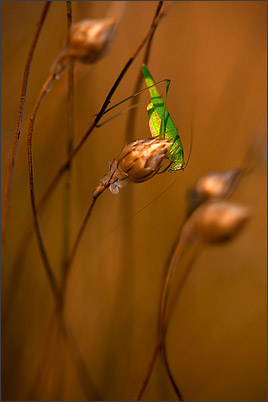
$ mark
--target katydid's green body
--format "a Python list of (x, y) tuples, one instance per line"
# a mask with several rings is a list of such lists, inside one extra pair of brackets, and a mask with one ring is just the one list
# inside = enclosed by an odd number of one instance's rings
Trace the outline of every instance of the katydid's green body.
[[(184, 168), (183, 150), (180, 138), (178, 134), (178, 129), (176, 129), (174, 124), (166, 108), (166, 98), (164, 103), (163, 101), (155, 85), (154, 87), (155, 82), (152, 77), (145, 65), (143, 65), (142, 69), (146, 83), (150, 93), (151, 101), (148, 105), (147, 109), (149, 116), (149, 125), (151, 133), (154, 138), (158, 136), (162, 138), (169, 139), (173, 144), (169, 152), (168, 157), (170, 161), (170, 166), (168, 170), (171, 172), (175, 172), (179, 170), (183, 170)], [(167, 80), (166, 95), (167, 95), (170, 82), (171, 81)]]

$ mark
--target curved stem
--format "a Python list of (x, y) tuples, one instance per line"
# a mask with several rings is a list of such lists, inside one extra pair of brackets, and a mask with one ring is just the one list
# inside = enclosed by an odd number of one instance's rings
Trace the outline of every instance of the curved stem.
[[(174, 276), (178, 261), (186, 249), (189, 240), (186, 235), (183, 234), (183, 227), (182, 227), (174, 245), (173, 245), (171, 253), (168, 260), (165, 279), (161, 292), (160, 299), (158, 322), (158, 334), (156, 343), (152, 357), (145, 375), (139, 390), (134, 400), (140, 400), (141, 397), (147, 385), (153, 370), (157, 355), (159, 351), (165, 348), (165, 338), (170, 316), (173, 310), (173, 308), (185, 282), (190, 267), (193, 261), (193, 257), (188, 264), (186, 264), (182, 267), (182, 271), (178, 285), (176, 288), (176, 295), (172, 299), (169, 305), (170, 307), (166, 315), (166, 311), (171, 283)], [(169, 366), (164, 362), (169, 378), (174, 389), (180, 400), (183, 400), (181, 392), (180, 392), (172, 375)]]
[(167, 373), (173, 388), (177, 396), (180, 401), (184, 401), (183, 397), (180, 391), (172, 374), (169, 364), (167, 354), (165, 338), (163, 339), (162, 348), (162, 356), (165, 367), (167, 371)]
[(156, 359), (158, 353), (161, 349), (163, 344), (164, 339), (164, 335), (165, 329), (162, 324), (163, 318), (163, 314), (165, 310), (166, 301), (167, 301), (168, 292), (170, 285), (170, 281), (174, 273), (174, 269), (175, 269), (178, 258), (181, 254), (184, 249), (184, 245), (183, 248), (180, 241), (179, 241), (176, 246), (170, 260), (168, 267), (165, 281), (162, 289), (160, 298), (159, 315), (158, 330), (158, 334), (156, 343), (151, 360), (149, 364), (145, 375), (139, 390), (134, 400), (140, 400), (141, 397), (147, 385), (153, 370)]
[(158, 331), (161, 333), (163, 329), (163, 321), (165, 314), (169, 293), (171, 285), (171, 281), (174, 277), (178, 260), (182, 255), (187, 245), (187, 239), (184, 239), (180, 232), (179, 234), (176, 246), (172, 248), (172, 252), (169, 258), (168, 263), (165, 280), (162, 289), (160, 299), (159, 309), (158, 326)]
[(49, 282), (52, 291), (58, 303), (60, 302), (60, 295), (58, 287), (51, 267), (48, 258), (45, 248), (44, 243), (43, 237), (37, 213), (37, 210), (35, 198), (34, 175), (33, 167), (32, 144), (33, 129), (36, 116), (39, 108), (42, 101), (45, 97), (53, 82), (55, 77), (54, 74), (50, 74), (47, 80), (43, 86), (38, 97), (32, 114), (30, 118), (30, 122), (28, 132), (28, 162), (29, 172), (30, 192), (34, 221), (35, 229), (36, 233), (41, 256), (43, 263)]
[[(201, 247), (201, 243), (197, 242), (194, 246), (190, 259), (183, 264), (180, 271), (180, 275), (176, 284), (175, 289), (173, 289), (173, 295), (168, 303), (167, 299), (169, 294), (166, 295), (162, 312), (162, 316), (160, 324), (160, 335), (162, 338), (162, 347), (161, 345), (162, 352), (162, 356), (163, 360), (169, 379), (174, 390), (180, 400), (184, 401), (182, 394), (179, 389), (173, 376), (170, 368), (167, 356), (166, 345), (166, 336), (171, 316), (174, 310), (175, 306), (179, 299), (187, 278), (195, 260)], [(178, 261), (176, 257), (176, 260), (171, 260), (170, 266)], [(179, 243), (173, 255), (175, 256), (177, 250), (179, 250)]]
[[(69, 164), (66, 176), (64, 191), (63, 216), (63, 239), (62, 262), (62, 281), (66, 273), (66, 268), (68, 261), (68, 255), (70, 235), (70, 198), (71, 176), (71, 164)], [(71, 153), (73, 145), (74, 133), (74, 66), (73, 64), (69, 67), (68, 74), (68, 82), (67, 105), (67, 147), (66, 151), (67, 157)], [(67, 29), (69, 32), (72, 22), (72, 9), (71, 0), (66, 0), (67, 14)]]
[(19, 142), (21, 130), (22, 120), (23, 120), (26, 97), (28, 82), (32, 60), (33, 56), (39, 36), (45, 20), (47, 13), (51, 4), (51, 1), (46, 1), (38, 21), (36, 27), (27, 57), (23, 77), (19, 108), (17, 122), (14, 134), (14, 138), (12, 148), (10, 159), (6, 185), (5, 190), (3, 204), (3, 209), (1, 227), (1, 235), (2, 257), (3, 255), (3, 249), (5, 237), (7, 216), (9, 205), (14, 174), (15, 165)]
[(162, 344), (162, 337), (160, 336), (159, 335), (154, 349), (152, 355), (151, 359), (148, 366), (147, 370), (140, 387), (134, 399), (134, 401), (139, 401), (141, 398), (145, 390), (153, 370), (156, 360), (157, 356)]

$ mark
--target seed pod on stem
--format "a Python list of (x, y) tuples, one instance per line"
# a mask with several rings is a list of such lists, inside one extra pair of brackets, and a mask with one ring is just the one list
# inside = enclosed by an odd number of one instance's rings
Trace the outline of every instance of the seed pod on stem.
[(243, 172), (242, 169), (235, 169), (222, 172), (212, 172), (205, 175), (200, 178), (197, 182), (194, 188), (189, 191), (188, 197), (192, 208), (195, 209), (199, 205), (204, 202), (209, 200), (218, 199), (224, 198), (228, 196), (232, 189), (234, 184)]
[(116, 25), (116, 20), (113, 18), (106, 18), (102, 19), (85, 19), (73, 24), (72, 25), (69, 31), (68, 36), (63, 45), (62, 50), (54, 63), (52, 67), (52, 72), (59, 78), (62, 72), (72, 64), (77, 61), (90, 64), (96, 62), (108, 52), (114, 36)]
[(104, 188), (108, 187), (113, 194), (117, 194), (119, 192), (119, 188), (125, 187), (130, 182), (139, 183), (147, 180), (153, 177), (158, 172), (162, 165), (163, 161), (172, 145), (172, 143), (167, 140), (152, 138), (154, 139), (136, 140), (126, 145), (112, 162), (110, 165), (110, 171), (101, 180), (98, 187), (96, 189), (93, 194), (94, 198)]
[(213, 201), (207, 202), (195, 210), (184, 226), (183, 233), (188, 238), (195, 238), (207, 243), (217, 243), (230, 240), (238, 233), (248, 220), (250, 217), (250, 212), (249, 208), (229, 201), (221, 200), (223, 201)]

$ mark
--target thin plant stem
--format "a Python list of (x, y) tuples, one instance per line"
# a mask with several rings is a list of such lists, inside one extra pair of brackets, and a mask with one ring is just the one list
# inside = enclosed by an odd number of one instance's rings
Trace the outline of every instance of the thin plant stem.
[(27, 57), (24, 71), (20, 99), (18, 115), (14, 136), (11, 154), (10, 157), (9, 167), (3, 202), (3, 207), (1, 227), (1, 238), (2, 258), (3, 256), (3, 249), (5, 237), (7, 217), (11, 193), (14, 174), (17, 153), (18, 151), (19, 142), (23, 118), (29, 77), (31, 65), (34, 53), (39, 37), (42, 28), (48, 11), (52, 1), (46, 1), (39, 18), (35, 30)]
[(42, 233), (37, 212), (35, 197), (34, 176), (33, 166), (32, 145), (32, 140), (34, 124), (38, 110), (42, 101), (45, 97), (53, 82), (55, 78), (55, 74), (50, 74), (48, 78), (44, 84), (40, 92), (33, 110), (33, 112), (30, 118), (30, 122), (28, 130), (28, 160), (29, 174), (30, 190), (31, 202), (33, 213), (35, 229), (36, 233), (41, 256), (45, 271), (47, 275), (50, 286), (53, 294), (57, 302), (60, 303), (60, 295), (57, 283), (54, 275), (46, 252)]
[(166, 346), (166, 336), (171, 316), (174, 310), (175, 306), (179, 299), (182, 291), (194, 262), (198, 255), (201, 248), (201, 242), (196, 242), (193, 246), (192, 252), (189, 260), (182, 264), (179, 274), (180, 274), (178, 281), (173, 292), (173, 296), (168, 305), (168, 310), (166, 305), (162, 313), (163, 315), (162, 319), (160, 332), (159, 337), (160, 335), (162, 339), (161, 352), (162, 358), (170, 381), (173, 388), (179, 399), (179, 400), (184, 401), (183, 397), (178, 387), (171, 371), (168, 360)]
[[(71, 175), (71, 162), (67, 169), (67, 174), (66, 174), (64, 191), (63, 210), (63, 243), (62, 266), (62, 278), (66, 275), (66, 267), (68, 258), (70, 235), (70, 197)], [(74, 133), (74, 65), (72, 64), (68, 71), (68, 83), (67, 106), (67, 156), (69, 156), (72, 150), (73, 145)], [(71, 0), (66, 0), (67, 14), (67, 29), (69, 32), (72, 22), (72, 9)]]
[(172, 280), (174, 276), (179, 258), (181, 257), (187, 246), (187, 240), (181, 235), (179, 235), (177, 245), (173, 248), (171, 257), (169, 260), (165, 278), (160, 298), (158, 329), (160, 333), (163, 329), (162, 327), (163, 325), (163, 318), (165, 314), (166, 307)]
[(135, 400), (140, 400), (145, 390), (152, 373), (156, 360), (159, 351), (161, 350), (163, 342), (163, 335), (164, 335), (162, 322), (163, 322), (162, 316), (163, 308), (165, 305), (170, 284), (171, 279), (173, 276), (179, 256), (181, 255), (185, 247), (186, 243), (179, 241), (178, 242), (175, 248), (173, 248), (172, 255), (169, 262), (165, 279), (164, 284), (162, 288), (160, 299), (159, 314), (159, 318), (157, 339), (152, 356), (145, 375), (143, 379), (140, 387), (138, 392), (135, 397)]
[(174, 390), (177, 395), (177, 396), (180, 401), (184, 401), (184, 399), (175, 381), (169, 365), (166, 348), (166, 342), (165, 337), (162, 342), (161, 348), (163, 361), (170, 381)]
[(191, 254), (189, 260), (184, 263), (181, 268), (179, 272), (179, 277), (176, 283), (175, 289), (173, 291), (173, 295), (170, 300), (166, 305), (163, 314), (161, 326), (162, 332), (164, 329), (165, 333), (169, 322), (175, 306), (179, 298), (184, 285), (195, 260), (199, 254), (203, 244), (200, 240), (195, 240), (194, 244), (190, 244), (191, 250)]
[(152, 372), (160, 349), (162, 344), (162, 337), (160, 336), (158, 336), (157, 341), (152, 354), (151, 359), (148, 366), (146, 373), (143, 379), (140, 387), (137, 393), (134, 398), (134, 401), (139, 401), (141, 398), (145, 390), (149, 380)]

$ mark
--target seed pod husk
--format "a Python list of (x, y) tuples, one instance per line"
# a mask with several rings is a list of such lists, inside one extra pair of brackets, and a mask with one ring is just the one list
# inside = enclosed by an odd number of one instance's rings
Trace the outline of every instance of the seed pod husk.
[[(114, 194), (118, 193), (120, 188), (125, 187), (130, 182), (139, 183), (150, 179), (158, 172), (162, 165), (163, 161), (172, 145), (172, 143), (167, 140), (152, 138), (154, 139), (137, 140), (127, 144), (113, 161), (110, 166), (110, 171), (102, 179), (99, 184), (99, 187), (105, 186), (109, 186), (110, 191)], [(97, 189), (93, 192), (96, 193)]]
[(204, 242), (211, 243), (218, 243), (230, 240), (239, 232), (248, 220), (250, 216), (250, 212), (249, 208), (229, 201), (221, 200), (223, 201), (212, 201), (204, 203), (196, 209), (186, 223), (184, 231), (185, 235), (191, 238), (196, 238)]
[(82, 20), (72, 25), (69, 32), (67, 43), (69, 57), (76, 61), (80, 61), (84, 63), (94, 63), (106, 54), (112, 42), (114, 36), (116, 24), (115, 19), (111, 18), (106, 18), (104, 19), (97, 19), (93, 20), (89, 19)]
[(52, 67), (51, 72), (56, 75), (56, 78), (59, 78), (63, 71), (75, 62), (77, 61), (90, 64), (96, 62), (107, 53), (111, 45), (114, 36), (116, 25), (116, 20), (112, 18), (105, 18), (103, 19), (85, 19), (72, 24), (67, 37), (63, 44), (62, 50), (54, 63)]
[(236, 169), (223, 172), (212, 172), (203, 176), (199, 178), (194, 188), (189, 191), (188, 196), (191, 206), (193, 209), (205, 201), (217, 199), (224, 198), (229, 194), (232, 188), (234, 183), (238, 177), (242, 173), (242, 169)]

